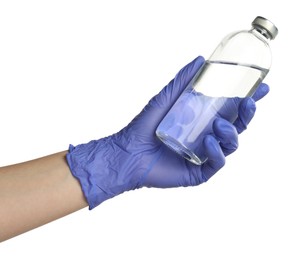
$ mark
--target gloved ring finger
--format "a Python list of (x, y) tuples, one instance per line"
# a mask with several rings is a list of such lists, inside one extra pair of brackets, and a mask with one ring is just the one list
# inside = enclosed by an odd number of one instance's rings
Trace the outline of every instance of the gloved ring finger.
[(238, 147), (238, 134), (236, 129), (235, 126), (226, 120), (222, 118), (218, 118), (214, 121), (213, 125), (213, 129), (216, 139), (218, 140), (224, 154), (226, 156), (234, 152)]

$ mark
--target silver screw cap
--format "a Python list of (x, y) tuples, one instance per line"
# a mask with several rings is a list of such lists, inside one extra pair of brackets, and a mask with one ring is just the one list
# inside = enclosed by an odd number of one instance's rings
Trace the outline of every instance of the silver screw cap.
[(258, 16), (253, 20), (252, 25), (255, 28), (260, 30), (261, 31), (266, 31), (269, 38), (273, 40), (277, 35), (278, 34), (278, 30), (276, 26), (270, 21), (265, 18)]

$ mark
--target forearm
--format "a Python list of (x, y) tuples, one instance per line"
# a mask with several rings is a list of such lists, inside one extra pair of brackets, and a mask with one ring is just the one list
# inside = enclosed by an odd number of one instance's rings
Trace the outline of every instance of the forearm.
[(88, 205), (84, 197), (79, 183), (72, 175), (65, 159), (66, 151), (55, 154), (27, 162), (0, 168), (0, 241), (2, 241), (32, 229), (62, 217)]

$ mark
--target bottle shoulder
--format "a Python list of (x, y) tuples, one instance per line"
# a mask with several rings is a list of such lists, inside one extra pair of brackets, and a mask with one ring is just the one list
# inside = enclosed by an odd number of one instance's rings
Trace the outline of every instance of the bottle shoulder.
[(223, 44), (225, 44), (229, 42), (239, 42), (244, 45), (249, 44), (255, 42), (264, 45), (269, 48), (270, 48), (268, 39), (266, 39), (263, 35), (259, 33), (255, 30), (243, 30), (239, 31), (233, 32), (227, 35), (222, 41)]
[(271, 65), (271, 52), (269, 44), (267, 40), (262, 36), (252, 30), (243, 30), (241, 31), (233, 32), (226, 36), (220, 43), (211, 56), (209, 60), (241, 63), (254, 65), (261, 67), (265, 69), (269, 69)]

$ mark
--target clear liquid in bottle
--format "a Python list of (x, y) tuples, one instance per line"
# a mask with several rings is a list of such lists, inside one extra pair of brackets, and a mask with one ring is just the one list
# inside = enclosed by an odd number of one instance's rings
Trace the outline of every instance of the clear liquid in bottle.
[[(247, 92), (251, 90), (252, 78), (256, 86), (257, 86), (263, 77), (267, 74), (268, 70), (248, 65), (243, 65), (220, 62), (211, 62), (207, 61), (204, 67), (196, 76), (187, 88), (178, 99), (173, 107), (165, 117), (158, 127), (156, 133), (159, 138), (170, 148), (188, 160), (196, 164), (202, 164), (207, 158), (204, 152), (202, 143), (205, 136), (213, 133), (212, 127), (213, 121), (217, 118), (223, 118), (231, 122), (237, 118), (238, 112), (238, 107), (240, 103), (245, 96), (237, 96), (233, 97), (225, 96), (225, 92), (231, 85), (231, 78), (237, 78), (243, 88), (247, 88)], [(223, 86), (221, 96), (217, 96), (217, 85)], [(205, 94), (196, 91), (196, 89), (203, 90)]]
[(223, 39), (211, 56), (200, 69), (156, 129), (156, 134), (162, 142), (163, 142), (174, 151), (193, 163), (199, 165), (203, 163), (208, 159), (203, 148), (202, 143), (206, 135), (211, 135), (216, 136), (213, 132), (213, 123), (216, 118), (222, 118), (227, 120), (232, 123), (237, 119), (239, 104), (246, 96), (252, 96), (258, 86), (268, 73), (271, 65), (271, 52), (269, 46), (269, 41), (275, 38), (278, 32), (277, 28), (268, 20), (262, 17), (257, 17), (252, 23), (252, 30), (245, 30), (230, 34)]

